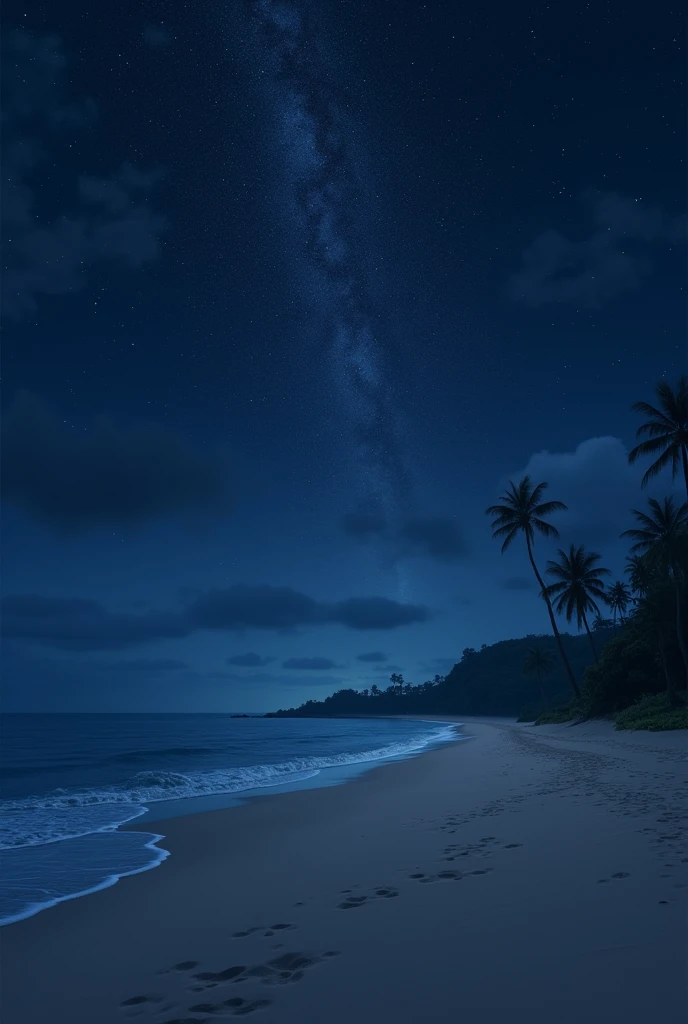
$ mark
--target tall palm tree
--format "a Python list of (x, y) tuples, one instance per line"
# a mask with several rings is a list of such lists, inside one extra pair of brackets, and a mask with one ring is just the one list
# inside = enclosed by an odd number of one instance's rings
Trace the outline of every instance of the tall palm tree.
[(682, 375), (675, 391), (664, 379), (658, 383), (655, 390), (658, 401), (658, 407), (642, 401), (633, 404), (632, 409), (646, 417), (646, 421), (638, 428), (637, 437), (649, 435), (647, 439), (640, 442), (629, 454), (629, 463), (633, 464), (640, 456), (658, 456), (646, 472), (642, 480), (643, 487), (670, 464), (674, 480), (682, 467), (687, 496), (688, 492), (688, 376)]
[(627, 530), (620, 536), (631, 538), (634, 542), (631, 548), (632, 553), (642, 553), (648, 564), (659, 576), (671, 580), (675, 593), (677, 635), (688, 683), (688, 641), (686, 637), (686, 623), (688, 619), (686, 608), (685, 592), (688, 573), (688, 501), (679, 505), (669, 496), (661, 504), (655, 499), (649, 499), (649, 514), (633, 509), (633, 513), (640, 525), (636, 528)]
[(558, 530), (544, 519), (556, 511), (565, 511), (567, 506), (559, 501), (542, 502), (542, 496), (548, 485), (545, 481), (533, 487), (530, 477), (527, 475), (517, 484), (510, 480), (508, 489), (500, 498), (501, 503), (486, 508), (486, 514), (493, 517), (492, 529), (493, 539), (504, 538), (501, 549), (502, 553), (508, 548), (519, 533), (524, 533), (529, 559), (540, 588), (540, 592), (545, 601), (560, 655), (576, 698), (580, 698), (580, 690), (565, 651), (545, 584), (534, 560), (533, 547), (536, 532), (547, 538), (559, 538)]
[(545, 699), (544, 689), (541, 677), (551, 671), (555, 659), (552, 652), (542, 647), (532, 647), (527, 649), (522, 668), (523, 673), (536, 675), (542, 700), (544, 705)]
[(569, 623), (575, 615), (578, 627), (584, 626), (592, 649), (594, 660), (599, 661), (587, 618), (587, 612), (600, 612), (595, 599), (605, 601), (606, 597), (602, 577), (611, 575), (609, 570), (596, 564), (602, 558), (597, 552), (587, 552), (582, 544), (578, 547), (571, 543), (568, 554), (563, 549), (558, 550), (559, 560), (548, 560), (546, 573), (558, 581), (549, 585), (547, 589), (549, 596), (557, 598), (555, 606), (557, 613), (564, 614)]
[(610, 586), (607, 592), (606, 600), (613, 613), (614, 628), (616, 629), (616, 621), (618, 613), (622, 626), (624, 622), (624, 617), (631, 599), (631, 595), (628, 585), (622, 581), (618, 581)]

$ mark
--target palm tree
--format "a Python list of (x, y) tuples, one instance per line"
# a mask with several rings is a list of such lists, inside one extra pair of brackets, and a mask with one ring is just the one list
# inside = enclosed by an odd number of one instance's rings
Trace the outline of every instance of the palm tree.
[(546, 700), (542, 680), (543, 674), (547, 674), (552, 668), (555, 659), (552, 652), (542, 647), (532, 647), (527, 649), (522, 668), (523, 673), (536, 674), (543, 704)]
[(517, 486), (510, 480), (509, 487), (499, 500), (503, 503), (488, 507), (486, 514), (495, 518), (492, 527), (493, 538), (504, 538), (501, 549), (503, 554), (520, 532), (525, 536), (529, 559), (540, 588), (540, 592), (546, 604), (552, 628), (562, 661), (569, 677), (576, 699), (580, 698), (580, 690), (565, 651), (545, 584), (534, 561), (533, 548), (536, 531), (546, 538), (559, 538), (558, 530), (543, 518), (557, 511), (565, 511), (567, 506), (559, 501), (542, 502), (541, 498), (548, 485), (545, 481), (533, 487), (530, 477), (526, 475)]
[(634, 601), (636, 602), (647, 594), (654, 582), (656, 574), (644, 555), (635, 554), (627, 557), (625, 571), (629, 578), (630, 588), (634, 595)]
[(395, 691), (398, 695), (402, 695), (404, 686), (404, 681), (402, 673), (392, 673), (390, 677), (390, 683), (394, 686), (399, 688)]
[(688, 617), (685, 606), (685, 591), (688, 561), (688, 501), (679, 505), (669, 496), (661, 504), (655, 499), (649, 499), (649, 514), (633, 509), (633, 513), (640, 525), (636, 528), (627, 530), (620, 536), (631, 538), (634, 542), (631, 548), (632, 553), (642, 553), (650, 568), (661, 578), (668, 578), (674, 586), (678, 643), (684, 663), (688, 683), (688, 644), (685, 631)]
[(643, 487), (670, 464), (674, 480), (682, 466), (686, 490), (688, 496), (688, 376), (682, 375), (675, 392), (664, 379), (658, 383), (655, 390), (658, 400), (658, 408), (643, 401), (634, 403), (633, 410), (647, 417), (646, 421), (638, 428), (637, 437), (647, 434), (648, 438), (640, 442), (629, 454), (629, 463), (633, 464), (642, 456), (659, 456), (650, 466), (642, 480)]
[(615, 630), (616, 628), (616, 619), (618, 613), (622, 626), (624, 622), (624, 617), (631, 599), (631, 595), (628, 585), (622, 581), (618, 581), (608, 588), (606, 600), (613, 613), (613, 620)]
[(605, 601), (606, 595), (601, 577), (611, 575), (609, 570), (596, 564), (601, 556), (595, 552), (586, 552), (583, 544), (577, 547), (571, 543), (568, 554), (562, 549), (558, 550), (559, 561), (549, 560), (547, 564), (547, 573), (558, 581), (547, 587), (549, 596), (557, 598), (555, 608), (558, 614), (564, 614), (569, 623), (575, 614), (579, 630), (583, 625), (590, 641), (594, 659), (598, 661), (597, 653), (589, 626), (586, 612), (600, 612), (595, 599)]

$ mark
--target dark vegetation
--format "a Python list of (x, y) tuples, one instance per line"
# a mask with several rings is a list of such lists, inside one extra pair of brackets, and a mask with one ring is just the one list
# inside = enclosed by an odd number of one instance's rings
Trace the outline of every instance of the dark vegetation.
[[(502, 551), (520, 539), (525, 545), (553, 633), (503, 641), (477, 651), (468, 647), (450, 673), (414, 686), (395, 673), (386, 689), (341, 690), (321, 702), (310, 700), (300, 707), (276, 712), (277, 716), (378, 715), (430, 713), (516, 716), (543, 724), (615, 715), (618, 729), (671, 729), (688, 727), (688, 501), (649, 499), (645, 509), (630, 509), (636, 525), (620, 534), (632, 541), (626, 567), (628, 580), (605, 584), (610, 571), (600, 564), (601, 555), (572, 543), (545, 564), (546, 584), (535, 557), (536, 536), (558, 540), (559, 534), (549, 518), (567, 507), (557, 500), (545, 500), (546, 482), (534, 485), (527, 476), (517, 483), (511, 482), (498, 504), (488, 508), (494, 538), (501, 540)], [(654, 459), (643, 478), (643, 486), (667, 468), (688, 487), (688, 377), (682, 377), (675, 391), (664, 380), (656, 387), (657, 407), (641, 401), (633, 408), (646, 418), (637, 432), (641, 442), (628, 454), (631, 463), (646, 455)], [(575, 623), (582, 635), (561, 634), (556, 615)], [(602, 617), (601, 605), (610, 609), (611, 619)]]

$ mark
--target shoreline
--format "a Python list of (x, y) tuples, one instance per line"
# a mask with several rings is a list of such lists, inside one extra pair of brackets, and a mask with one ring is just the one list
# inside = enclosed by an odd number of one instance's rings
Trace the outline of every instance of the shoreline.
[[(331, 787), (350, 783), (366, 772), (397, 761), (419, 757), (447, 743), (456, 742), (463, 737), (458, 736), (459, 721), (442, 723), (435, 719), (424, 719), (414, 716), (378, 716), (383, 720), (403, 719), (424, 724), (445, 724), (454, 726), (452, 735), (428, 740), (417, 748), (412, 748), (403, 753), (367, 759), (361, 751), (361, 759), (313, 769), (312, 774), (303, 779), (276, 782), (235, 791), (219, 792), (203, 797), (187, 797), (169, 800), (149, 801), (147, 806), (142, 804), (136, 813), (115, 827), (104, 826), (100, 829), (63, 839), (55, 839), (29, 848), (36, 849), (95, 836), (134, 832), (150, 837), (143, 847), (157, 855), (145, 865), (114, 871), (95, 884), (49, 901), (30, 904), (22, 912), (0, 919), (0, 933), (8, 927), (48, 911), (64, 902), (85, 898), (115, 885), (124, 878), (154, 870), (170, 856), (170, 851), (159, 845), (167, 837), (156, 830), (156, 825), (178, 817), (191, 818), (199, 814), (230, 810), (249, 802), (271, 796), (285, 796), (293, 792)], [(19, 854), (24, 848), (4, 850), (5, 855)], [(188, 804), (194, 809), (183, 809)], [(167, 812), (156, 815), (156, 810)]]
[[(408, 759), (375, 766), (342, 786), (268, 794), (231, 808), (165, 819), (165, 842), (171, 854), (157, 870), (122, 878), (118, 885), (59, 905), (2, 929), (5, 1019), (11, 1024), (30, 1019), (66, 1019), (72, 1024), (115, 1024), (136, 1010), (143, 1024), (195, 1021), (256, 1011), (267, 1024), (346, 1024), (354, 1015), (364, 1024), (382, 1019), (454, 1021), (459, 1011), (486, 1024), (502, 1022), (507, 1012), (518, 1024), (572, 1024), (584, 1015), (591, 1024), (613, 1021), (682, 1023), (687, 1010), (688, 742), (675, 734), (618, 734), (609, 723), (539, 727), (436, 716), (438, 721), (462, 722), (473, 742), (453, 741)], [(132, 820), (127, 831), (146, 831), (146, 825)], [(33, 982), (36, 963), (41, 965), (41, 986)]]

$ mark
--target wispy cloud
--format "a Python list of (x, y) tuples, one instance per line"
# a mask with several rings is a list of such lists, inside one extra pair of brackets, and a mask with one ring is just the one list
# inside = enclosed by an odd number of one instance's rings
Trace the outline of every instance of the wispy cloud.
[(286, 587), (236, 585), (225, 589), (211, 590), (198, 595), (179, 610), (149, 610), (141, 613), (113, 612), (96, 600), (77, 598), (53, 598), (32, 594), (7, 595), (2, 601), (3, 635), (62, 650), (119, 650), (161, 639), (183, 638), (201, 630), (238, 632), (249, 629), (284, 632), (307, 626), (340, 625), (353, 630), (390, 630), (429, 620), (430, 614), (426, 607), (376, 597), (354, 598), (328, 604)]

